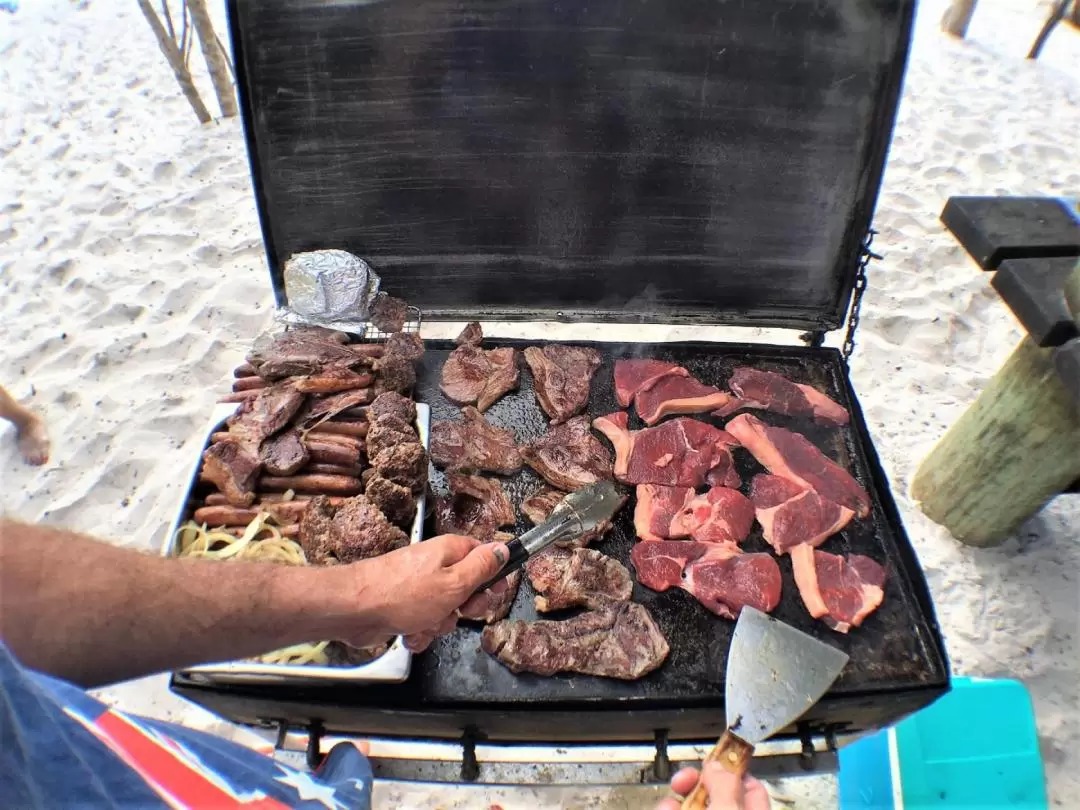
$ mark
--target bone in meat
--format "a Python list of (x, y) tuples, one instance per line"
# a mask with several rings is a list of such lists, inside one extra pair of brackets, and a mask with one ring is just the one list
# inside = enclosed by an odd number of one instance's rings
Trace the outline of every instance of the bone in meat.
[(526, 463), (554, 487), (565, 490), (576, 490), (612, 477), (612, 464), (611, 455), (603, 445), (590, 431), (588, 417), (583, 415), (570, 419), (562, 425), (554, 425), (541, 437), (521, 447), (521, 454)]
[(541, 407), (554, 425), (562, 423), (584, 410), (588, 402), (592, 378), (602, 363), (602, 355), (596, 349), (556, 344), (551, 344), (541, 347), (529, 347), (524, 350), (524, 356), (533, 374), (535, 392)]
[(534, 607), (541, 613), (577, 607), (598, 609), (613, 601), (627, 601), (631, 598), (633, 584), (628, 570), (616, 560), (596, 550), (583, 548), (569, 549), (552, 547), (533, 557), (526, 564), (526, 573), (537, 594)]
[(440, 388), (450, 400), (461, 405), (474, 404), (480, 412), (485, 411), (507, 392), (517, 388), (519, 380), (518, 351), (511, 347), (488, 350), (480, 348), (481, 334), (479, 324), (474, 323), (467, 326), (457, 340), (458, 346), (448, 357), (441, 370)]

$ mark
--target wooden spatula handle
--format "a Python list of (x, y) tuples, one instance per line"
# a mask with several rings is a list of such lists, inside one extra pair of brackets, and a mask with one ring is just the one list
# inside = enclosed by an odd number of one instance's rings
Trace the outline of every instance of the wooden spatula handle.
[[(710, 762), (717, 762), (729, 772), (741, 777), (747, 772), (755, 748), (729, 731), (725, 732), (716, 745), (703, 760), (703, 764)], [(707, 806), (709, 797), (703, 784), (700, 780), (698, 785), (684, 800), (681, 806), (681, 810), (704, 810)]]

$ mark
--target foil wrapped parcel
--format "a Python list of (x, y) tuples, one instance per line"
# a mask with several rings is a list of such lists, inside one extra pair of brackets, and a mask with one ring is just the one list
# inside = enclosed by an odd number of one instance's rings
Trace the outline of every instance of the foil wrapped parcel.
[(279, 314), (279, 319), (287, 323), (312, 324), (359, 334), (363, 334), (380, 287), (380, 278), (364, 260), (344, 250), (328, 249), (295, 254), (285, 261), (284, 272), (285, 290), (288, 304)]

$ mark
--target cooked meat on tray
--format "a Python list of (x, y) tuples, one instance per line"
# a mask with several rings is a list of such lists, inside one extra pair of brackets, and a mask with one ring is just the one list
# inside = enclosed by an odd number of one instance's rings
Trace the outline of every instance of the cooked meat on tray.
[(521, 454), (525, 462), (551, 485), (564, 490), (576, 490), (602, 480), (610, 480), (612, 476), (612, 460), (609, 452), (590, 430), (588, 416), (582, 415), (571, 419), (563, 424), (552, 426), (544, 435), (520, 448)]
[(322, 421), (359, 406), (369, 404), (372, 400), (371, 390), (367, 389), (320, 396), (310, 396), (295, 421), (299, 425), (310, 427)]
[(202, 480), (212, 483), (224, 494), (230, 504), (237, 506), (248, 506), (255, 500), (255, 489), (261, 469), (261, 462), (254, 453), (238, 441), (225, 440), (216, 442), (204, 452), (200, 476)]
[(416, 371), (413, 361), (403, 357), (392, 355), (387, 355), (374, 361), (375, 378), (374, 391), (376, 395), (386, 392), (392, 392), (405, 393), (411, 391), (416, 382)]
[(462, 411), (463, 420), (459, 421), (439, 420), (432, 425), (430, 443), (430, 454), (435, 465), (450, 471), (487, 471), (504, 474), (516, 472), (523, 464), (513, 433), (491, 425), (476, 408), (467, 405)]
[(441, 390), (452, 401), (461, 405), (475, 404), (480, 413), (485, 411), (507, 392), (517, 388), (519, 380), (517, 350), (512, 348), (485, 350), (480, 347), (482, 332), (478, 323), (470, 323), (456, 340), (458, 346), (447, 359), (441, 371)]
[(631, 551), (631, 558), (641, 585), (662, 593), (673, 586), (685, 590), (712, 612), (729, 619), (735, 619), (745, 604), (769, 613), (779, 603), (782, 587), (781, 572), (775, 559), (769, 554), (740, 552), (730, 544), (677, 541), (639, 541)]
[[(527, 499), (521, 504), (521, 510), (532, 523), (539, 525), (547, 519), (551, 512), (566, 496), (565, 492), (549, 487), (544, 487)], [(560, 548), (573, 548), (586, 546), (593, 541), (605, 535), (612, 527), (611, 522), (603, 522), (584, 534), (574, 538), (556, 541), (554, 545)]]
[(869, 557), (853, 554), (845, 557), (824, 552), (805, 544), (790, 550), (796, 584), (807, 610), (816, 618), (822, 618), (827, 625), (838, 632), (845, 633), (852, 627), (858, 625), (883, 602), (886, 570)]
[(633, 584), (629, 571), (618, 561), (596, 550), (583, 548), (568, 549), (552, 547), (532, 558), (526, 564), (526, 573), (537, 595), (534, 603), (538, 612), (548, 612), (578, 607), (599, 609), (612, 602), (628, 601), (631, 597)]
[(371, 460), (371, 466), (376, 473), (389, 480), (408, 488), (415, 493), (423, 490), (427, 482), (428, 463), (427, 454), (418, 440), (407, 444), (400, 444), (383, 450)]
[(524, 355), (533, 375), (535, 392), (541, 407), (554, 425), (562, 423), (584, 410), (588, 402), (592, 378), (602, 362), (600, 351), (590, 348), (550, 344), (542, 347), (529, 347), (524, 350)]
[(415, 423), (417, 413), (415, 403), (410, 399), (397, 392), (386, 392), (378, 395), (367, 409), (366, 416), (369, 422), (376, 422), (385, 417), (392, 416), (411, 424)]
[(378, 508), (362, 494), (348, 499), (339, 506), (333, 506), (325, 496), (318, 496), (312, 499), (300, 520), (299, 540), (309, 561), (316, 564), (349, 563), (383, 554), (409, 544), (408, 536), (398, 528), (392, 525)]
[(377, 473), (369, 478), (364, 488), (364, 494), (367, 499), (377, 506), (391, 523), (406, 530), (410, 528), (416, 516), (417, 504), (413, 493), (409, 488), (384, 478)]
[(652, 359), (635, 358), (616, 360), (614, 370), (614, 381), (617, 401), (622, 408), (629, 407), (638, 391), (648, 386), (653, 382), (666, 375), (673, 374), (689, 375), (688, 371), (675, 363)]
[(380, 452), (401, 445), (417, 443), (419, 439), (412, 422), (404, 420), (398, 416), (393, 414), (374, 419), (369, 428), (365, 444), (366, 454), (369, 459), (375, 458)]
[(394, 333), (401, 332), (408, 318), (409, 306), (405, 301), (381, 292), (377, 297), (372, 308), (370, 322), (380, 331), (386, 333)]
[(759, 473), (752, 481), (750, 496), (755, 508), (758, 521), (762, 526), (765, 540), (781, 555), (800, 543), (816, 546), (845, 527), (855, 515), (853, 511), (823, 498), (814, 490), (779, 476)]
[(260, 377), (271, 380), (292, 376), (314, 375), (333, 368), (350, 368), (363, 364), (365, 358), (345, 345), (348, 338), (342, 333), (314, 327), (299, 327), (280, 333), (267, 342), (265, 346), (255, 348), (246, 359)]
[(729, 421), (725, 427), (769, 472), (816, 491), (819, 496), (854, 511), (857, 516), (864, 517), (870, 513), (870, 500), (866, 492), (847, 471), (830, 459), (800, 433), (765, 424), (751, 414), (742, 414)]
[(638, 536), (645, 540), (675, 539), (689, 537), (698, 542), (732, 543), (737, 545), (745, 540), (751, 530), (755, 514), (753, 503), (737, 490), (724, 487), (714, 487), (699, 496), (690, 487), (675, 487), (647, 484), (638, 486), (634, 520)]
[(264, 441), (260, 448), (259, 457), (265, 471), (275, 476), (290, 476), (300, 470), (310, 459), (310, 452), (302, 440), (298, 431), (294, 429), (290, 429)]
[(762, 409), (792, 417), (811, 417), (821, 424), (843, 425), (848, 423), (849, 415), (846, 409), (812, 386), (795, 383), (778, 373), (746, 367), (739, 367), (734, 372), (728, 384), (737, 398), (713, 412), (715, 416), (725, 417), (743, 408)]
[(629, 680), (640, 678), (661, 666), (669, 652), (668, 643), (646, 609), (637, 603), (621, 602), (562, 621), (501, 621), (484, 629), (481, 639), (482, 649), (499, 660), (515, 673), (528, 672), (544, 676), (565, 672)]
[(395, 357), (411, 361), (417, 361), (423, 357), (425, 350), (423, 341), (419, 334), (414, 332), (397, 332), (390, 335), (385, 344), (384, 357)]
[(283, 381), (262, 390), (253, 398), (241, 404), (234, 415), (228, 421), (229, 433), (251, 444), (252, 448), (256, 451), (263, 440), (283, 430), (298, 412), (305, 401), (305, 395), (296, 390), (293, 385)]
[(316, 374), (293, 379), (293, 385), (296, 390), (302, 393), (315, 393), (319, 394), (336, 393), (367, 388), (372, 385), (373, 378), (370, 373), (358, 373), (349, 368), (341, 367), (331, 367)]
[(707, 482), (712, 485), (736, 488), (741, 482), (735, 468), (731, 448), (740, 444), (733, 435), (700, 421), (682, 417), (671, 420), (655, 427), (634, 431), (628, 430), (628, 415), (624, 410), (593, 419), (593, 426), (608, 438), (615, 450), (614, 474), (617, 480), (631, 484), (659, 484), (671, 486), (699, 487)]

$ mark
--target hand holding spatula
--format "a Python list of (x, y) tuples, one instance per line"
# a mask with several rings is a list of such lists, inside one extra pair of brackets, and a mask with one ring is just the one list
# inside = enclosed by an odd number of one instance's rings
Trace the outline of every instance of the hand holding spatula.
[[(727, 730), (703, 762), (717, 762), (729, 772), (741, 777), (747, 772), (755, 746), (794, 722), (816, 703), (841, 673), (848, 659), (846, 654), (753, 608), (743, 607), (737, 622), (728, 655), (725, 694)], [(701, 781), (683, 801), (681, 810), (706, 810), (710, 797)]]

